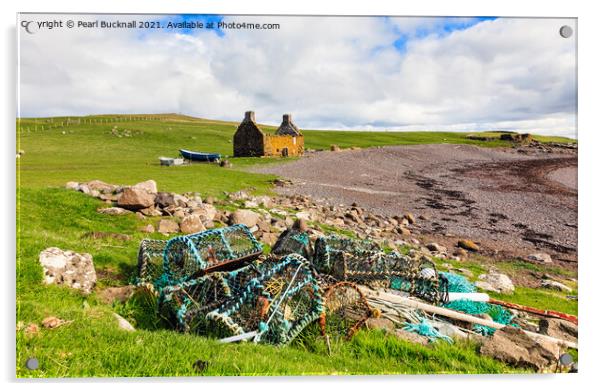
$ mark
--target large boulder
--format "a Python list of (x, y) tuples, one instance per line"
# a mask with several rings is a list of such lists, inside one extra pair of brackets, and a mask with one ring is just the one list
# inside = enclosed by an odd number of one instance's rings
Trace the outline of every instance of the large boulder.
[(192, 214), (197, 215), (198, 215), (203, 223), (206, 224), (209, 222), (214, 220), (217, 214), (217, 209), (211, 204), (204, 203), (199, 206), (200, 207), (195, 208), (192, 210)]
[(476, 252), (480, 250), (480, 248), (477, 244), (470, 240), (466, 239), (462, 239), (458, 241), (458, 247), (462, 248), (466, 250)]
[(250, 210), (240, 209), (231, 214), (230, 219), (230, 224), (234, 225), (235, 224), (243, 224), (250, 228), (254, 226), (258, 223), (260, 216), (255, 212)]
[(523, 330), (508, 326), (495, 332), (491, 338), (485, 339), (483, 344), (480, 349), (481, 354), (489, 356), (507, 363), (513, 366), (537, 370), (540, 371), (550, 367), (558, 361), (559, 349), (557, 345), (551, 342), (536, 341), (529, 337)]
[(95, 190), (101, 193), (108, 194), (114, 192), (117, 187), (117, 186), (110, 184), (107, 183), (100, 180), (93, 180), (91, 181), (86, 183), (87, 187), (91, 190)]
[(185, 234), (190, 234), (206, 230), (199, 216), (197, 215), (188, 215), (183, 218), (181, 222), (179, 227), (181, 232)]
[(550, 289), (555, 290), (567, 292), (571, 292), (573, 290), (570, 287), (557, 281), (556, 281), (549, 279), (545, 279), (541, 281), (541, 287)]
[(506, 294), (511, 294), (514, 292), (515, 288), (512, 281), (507, 275), (496, 272), (492, 272), (488, 274), (483, 274), (478, 277), (480, 280), (475, 282), (475, 285), (483, 290)]
[(90, 294), (96, 283), (96, 274), (93, 262), (92, 256), (86, 253), (82, 254), (67, 250), (62, 250), (55, 247), (51, 247), (42, 251), (39, 255), (39, 261), (43, 269), (44, 275), (44, 283), (63, 285), (79, 290), (86, 294)]
[(157, 231), (161, 233), (166, 234), (177, 233), (179, 230), (179, 224), (176, 222), (172, 220), (167, 219), (163, 219), (159, 221), (159, 222)]
[(158, 190), (157, 189), (157, 185), (155, 181), (153, 180), (146, 180), (148, 181), (141, 182), (136, 184), (131, 187), (135, 189), (143, 190), (149, 193), (156, 194)]
[(169, 206), (175, 205), (174, 196), (172, 193), (166, 192), (160, 192), (156, 194), (155, 199), (155, 203), (162, 208), (165, 208)]
[(147, 208), (154, 205), (155, 196), (143, 189), (131, 187), (124, 190), (121, 196), (118, 201), (118, 206), (128, 209), (133, 210), (137, 210)]
[(542, 334), (561, 339), (573, 342), (577, 342), (578, 336), (578, 326), (570, 322), (562, 319), (548, 318), (544, 318), (540, 320), (538, 332)]

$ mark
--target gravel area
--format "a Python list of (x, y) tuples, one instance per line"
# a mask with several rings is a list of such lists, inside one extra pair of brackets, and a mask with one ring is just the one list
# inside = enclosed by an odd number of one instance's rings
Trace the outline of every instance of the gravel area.
[(566, 167), (562, 168), (552, 171), (548, 174), (548, 178), (555, 181), (560, 183), (569, 188), (577, 191), (577, 166), (573, 167)]
[(494, 149), (463, 145), (436, 144), (430, 145), (383, 147), (335, 152), (326, 151), (311, 153), (300, 159), (289, 163), (259, 167), (254, 171), (275, 174), (293, 180), (293, 185), (279, 188), (279, 192), (286, 194), (304, 194), (331, 204), (357, 204), (375, 213), (386, 215), (399, 215), (411, 211), (419, 218), (414, 231), (443, 243), (451, 243), (458, 238), (467, 238), (477, 241), (486, 249), (504, 256), (523, 256), (536, 251), (550, 252), (556, 261), (575, 263), (577, 256), (577, 198), (576, 177), (577, 153), (528, 151), (515, 149)]

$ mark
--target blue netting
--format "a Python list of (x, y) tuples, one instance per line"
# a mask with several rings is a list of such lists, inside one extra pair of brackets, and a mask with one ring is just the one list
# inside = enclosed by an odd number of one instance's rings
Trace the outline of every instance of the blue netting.
[[(454, 273), (446, 272), (439, 272), (440, 276), (442, 276), (447, 279), (448, 285), (448, 292), (472, 293), (477, 291), (475, 285), (470, 282), (463, 276)], [(440, 286), (444, 286), (441, 283)]]
[(420, 335), (427, 337), (431, 341), (441, 339), (449, 343), (454, 342), (451, 338), (440, 333), (433, 325), (428, 322), (426, 318), (422, 318), (419, 323), (405, 323), (403, 329), (407, 331), (414, 332)]
[[(516, 325), (511, 323), (514, 317), (514, 315), (509, 311), (498, 305), (492, 304), (485, 302), (478, 302), (464, 299), (462, 300), (457, 300), (449, 302), (443, 305), (445, 307), (454, 310), (472, 315), (488, 314), (495, 322), (516, 327), (519, 327)], [(481, 325), (474, 325), (472, 330), (484, 335), (491, 335), (496, 331), (493, 328)]]

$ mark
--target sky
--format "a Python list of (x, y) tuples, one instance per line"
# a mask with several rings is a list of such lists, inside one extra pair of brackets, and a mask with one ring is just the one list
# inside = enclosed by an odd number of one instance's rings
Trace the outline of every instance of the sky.
[[(259, 123), (278, 124), (284, 113), (290, 113), (300, 129), (433, 130), (458, 131), (509, 130), (576, 137), (577, 103), (576, 64), (576, 34), (566, 39), (559, 35), (560, 26), (569, 25), (576, 31), (576, 19), (399, 17), (304, 17), (298, 16), (160, 15), (21, 15), (21, 21), (34, 21), (28, 32), (19, 27), (19, 116), (27, 117), (124, 113), (180, 113), (204, 118), (241, 121), (245, 111), (254, 110)], [(53, 20), (95, 21), (155, 21), (164, 26), (169, 22), (207, 22), (279, 24), (279, 29), (162, 28), (158, 29), (44, 28), (35, 23)]]

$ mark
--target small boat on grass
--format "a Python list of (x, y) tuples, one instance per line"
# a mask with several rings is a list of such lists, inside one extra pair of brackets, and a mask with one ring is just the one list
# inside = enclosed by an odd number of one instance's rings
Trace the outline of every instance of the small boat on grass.
[(184, 158), (192, 161), (211, 162), (216, 162), (221, 159), (221, 155), (216, 153), (212, 153), (198, 152), (180, 149), (180, 153)]

